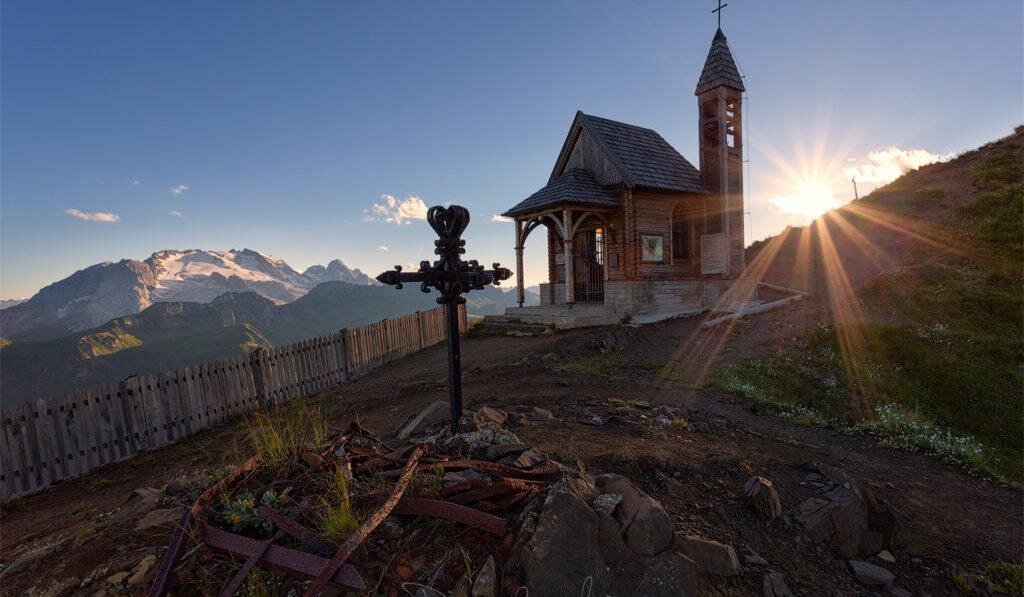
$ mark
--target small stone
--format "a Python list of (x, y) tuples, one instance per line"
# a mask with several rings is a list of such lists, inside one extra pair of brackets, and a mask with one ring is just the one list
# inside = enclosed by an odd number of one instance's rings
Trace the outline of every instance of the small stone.
[(532, 448), (517, 455), (504, 457), (500, 462), (505, 465), (520, 468), (530, 468), (547, 460), (547, 456), (543, 453)]
[(128, 584), (132, 586), (140, 584), (144, 582), (147, 575), (157, 561), (157, 557), (153, 555), (148, 555), (141, 560), (128, 580)]
[(734, 549), (732, 546), (703, 538), (696, 535), (686, 535), (678, 531), (675, 535), (674, 547), (684, 555), (694, 561), (703, 572), (720, 576), (733, 576), (739, 573), (740, 564)]
[(782, 573), (774, 573), (766, 574), (763, 580), (762, 591), (764, 597), (792, 597), (792, 593), (786, 584)]
[(554, 420), (554, 414), (549, 410), (545, 408), (534, 406), (536, 407), (532, 407), (529, 413), (530, 417), (533, 418), (544, 421), (549, 421)]
[(186, 488), (184, 484), (179, 480), (172, 480), (165, 486), (164, 491), (165, 494), (171, 496), (175, 496), (180, 494), (184, 492)]
[(114, 574), (108, 577), (105, 582), (112, 585), (119, 585), (125, 581), (129, 576), (129, 571), (123, 571)]
[(488, 446), (485, 457), (489, 460), (497, 460), (510, 455), (521, 453), (533, 447), (529, 444), (525, 443), (505, 443)]
[(487, 406), (481, 406), (476, 412), (476, 418), (482, 422), (493, 422), (501, 425), (505, 423), (508, 418), (508, 413), (503, 410), (494, 408)]
[(913, 597), (913, 593), (907, 590), (900, 587), (892, 586), (890, 589), (890, 594), (894, 597)]
[(756, 553), (751, 552), (751, 553), (744, 554), (744, 560), (748, 565), (755, 566), (766, 566), (770, 563), (764, 558)]
[(135, 532), (141, 532), (163, 526), (172, 526), (177, 524), (186, 510), (184, 507), (176, 507), (156, 510), (150, 512), (138, 522), (135, 528)]
[(896, 563), (896, 558), (887, 550), (883, 550), (878, 552), (875, 557), (887, 563), (893, 564)]
[(618, 494), (611, 493), (601, 494), (591, 502), (591, 507), (597, 512), (611, 516), (615, 509), (623, 500), (623, 496)]
[(895, 577), (890, 571), (882, 567), (862, 561), (854, 560), (850, 560), (849, 564), (857, 581), (866, 586), (883, 586), (892, 584)]
[(422, 411), (399, 431), (397, 435), (398, 439), (406, 439), (412, 435), (416, 434), (425, 433), (432, 426), (437, 423), (450, 420), (450, 410), (448, 401), (436, 401)]
[(471, 597), (495, 597), (497, 594), (498, 583), (496, 566), (495, 561), (493, 556), (487, 558), (487, 560), (477, 575), (470, 592)]
[(757, 476), (752, 476), (745, 484), (744, 491), (747, 502), (763, 518), (770, 520), (777, 518), (782, 515), (782, 507), (778, 494), (770, 480)]
[(514, 427), (518, 427), (530, 424), (527, 416), (523, 414), (519, 413), (510, 413), (508, 418), (506, 421), (506, 425)]

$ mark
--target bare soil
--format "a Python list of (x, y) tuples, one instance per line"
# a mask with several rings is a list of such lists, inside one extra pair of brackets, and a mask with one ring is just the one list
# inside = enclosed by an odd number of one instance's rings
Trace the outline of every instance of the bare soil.
[[(701, 331), (698, 318), (674, 320), (633, 329), (638, 339), (623, 350), (604, 355), (591, 345), (613, 328), (588, 329), (530, 338), (470, 337), (464, 344), (465, 395), (471, 404), (505, 407), (524, 403), (552, 409), (556, 420), (518, 427), (515, 432), (558, 460), (594, 472), (619, 472), (664, 503), (679, 530), (732, 544), (740, 555), (753, 551), (768, 560), (769, 566), (746, 565), (742, 575), (728, 579), (702, 578), (706, 595), (758, 595), (765, 571), (783, 571), (792, 590), (804, 595), (872, 594), (855, 582), (844, 559), (827, 547), (805, 543), (800, 530), (782, 520), (764, 522), (742, 500), (743, 484), (752, 473), (772, 479), (787, 510), (813, 493), (803, 482), (810, 461), (839, 466), (872, 490), (898, 517), (896, 564), (885, 564), (896, 576), (897, 585), (918, 594), (959, 594), (952, 575), (978, 571), (991, 562), (1019, 562), (1024, 549), (1021, 491), (984, 481), (928, 456), (899, 449), (881, 448), (872, 437), (847, 435), (831, 429), (796, 425), (762, 412), (746, 400), (701, 386), (711, 368), (758, 355), (796, 336), (818, 316), (816, 304), (798, 304), (734, 325)], [(136, 487), (161, 487), (170, 480), (239, 462), (246, 455), (242, 424), (234, 423), (3, 505), (0, 550), (4, 565), (33, 549), (65, 541), (61, 547), (2, 580), (5, 594), (21, 594), (29, 589), (87, 577), (98, 566), (136, 561), (146, 552), (158, 553), (168, 535), (132, 536), (131, 525), (98, 525), (103, 515), (119, 508)], [(444, 346), (410, 356), (354, 382), (332, 388), (315, 397), (339, 431), (354, 419), (375, 432), (386, 434), (433, 401), (447, 399)], [(681, 407), (714, 423), (666, 430), (624, 422), (613, 416), (618, 400), (636, 400)], [(606, 424), (592, 425), (595, 414)]]

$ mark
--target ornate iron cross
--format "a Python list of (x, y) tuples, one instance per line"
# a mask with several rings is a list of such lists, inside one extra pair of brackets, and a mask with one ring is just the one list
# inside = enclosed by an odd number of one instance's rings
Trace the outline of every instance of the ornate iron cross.
[(462, 415), (462, 385), (458, 306), (465, 303), (464, 293), (491, 285), (499, 285), (500, 281), (511, 277), (512, 272), (494, 262), (492, 270), (486, 270), (474, 260), (466, 262), (459, 257), (465, 253), (465, 240), (460, 237), (470, 222), (470, 212), (462, 206), (453, 205), (449, 207), (434, 206), (428, 210), (427, 221), (440, 238), (435, 241), (435, 253), (440, 257), (436, 262), (421, 261), (418, 272), (402, 272), (401, 266), (396, 265), (393, 270), (382, 272), (376, 279), (384, 284), (401, 289), (404, 283), (418, 282), (422, 292), (429, 293), (432, 288), (439, 291), (438, 303), (447, 306), (448, 345), (449, 359), (449, 381), (452, 433), (458, 433), (460, 429), (459, 423)]

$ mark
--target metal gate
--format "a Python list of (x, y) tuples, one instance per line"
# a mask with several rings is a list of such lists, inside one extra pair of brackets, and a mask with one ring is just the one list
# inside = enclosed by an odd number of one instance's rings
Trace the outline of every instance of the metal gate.
[(604, 275), (603, 230), (599, 228), (578, 231), (574, 237), (573, 273), (574, 289), (574, 301), (579, 302), (604, 302)]

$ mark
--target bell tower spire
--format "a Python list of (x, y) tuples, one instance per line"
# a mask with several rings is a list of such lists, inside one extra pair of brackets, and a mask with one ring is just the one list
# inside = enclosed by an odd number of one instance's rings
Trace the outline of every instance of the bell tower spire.
[[(705, 234), (724, 233), (726, 251), (724, 272), (727, 278), (739, 277), (744, 268), (744, 222), (742, 152), (743, 137), (742, 116), (742, 94), (746, 90), (723, 31), (718, 27), (695, 90), (699, 109), (699, 167), (704, 184), (712, 193), (707, 200), (705, 215)], [(719, 1), (719, 7), (713, 11), (721, 18), (721, 8), (727, 6)]]

